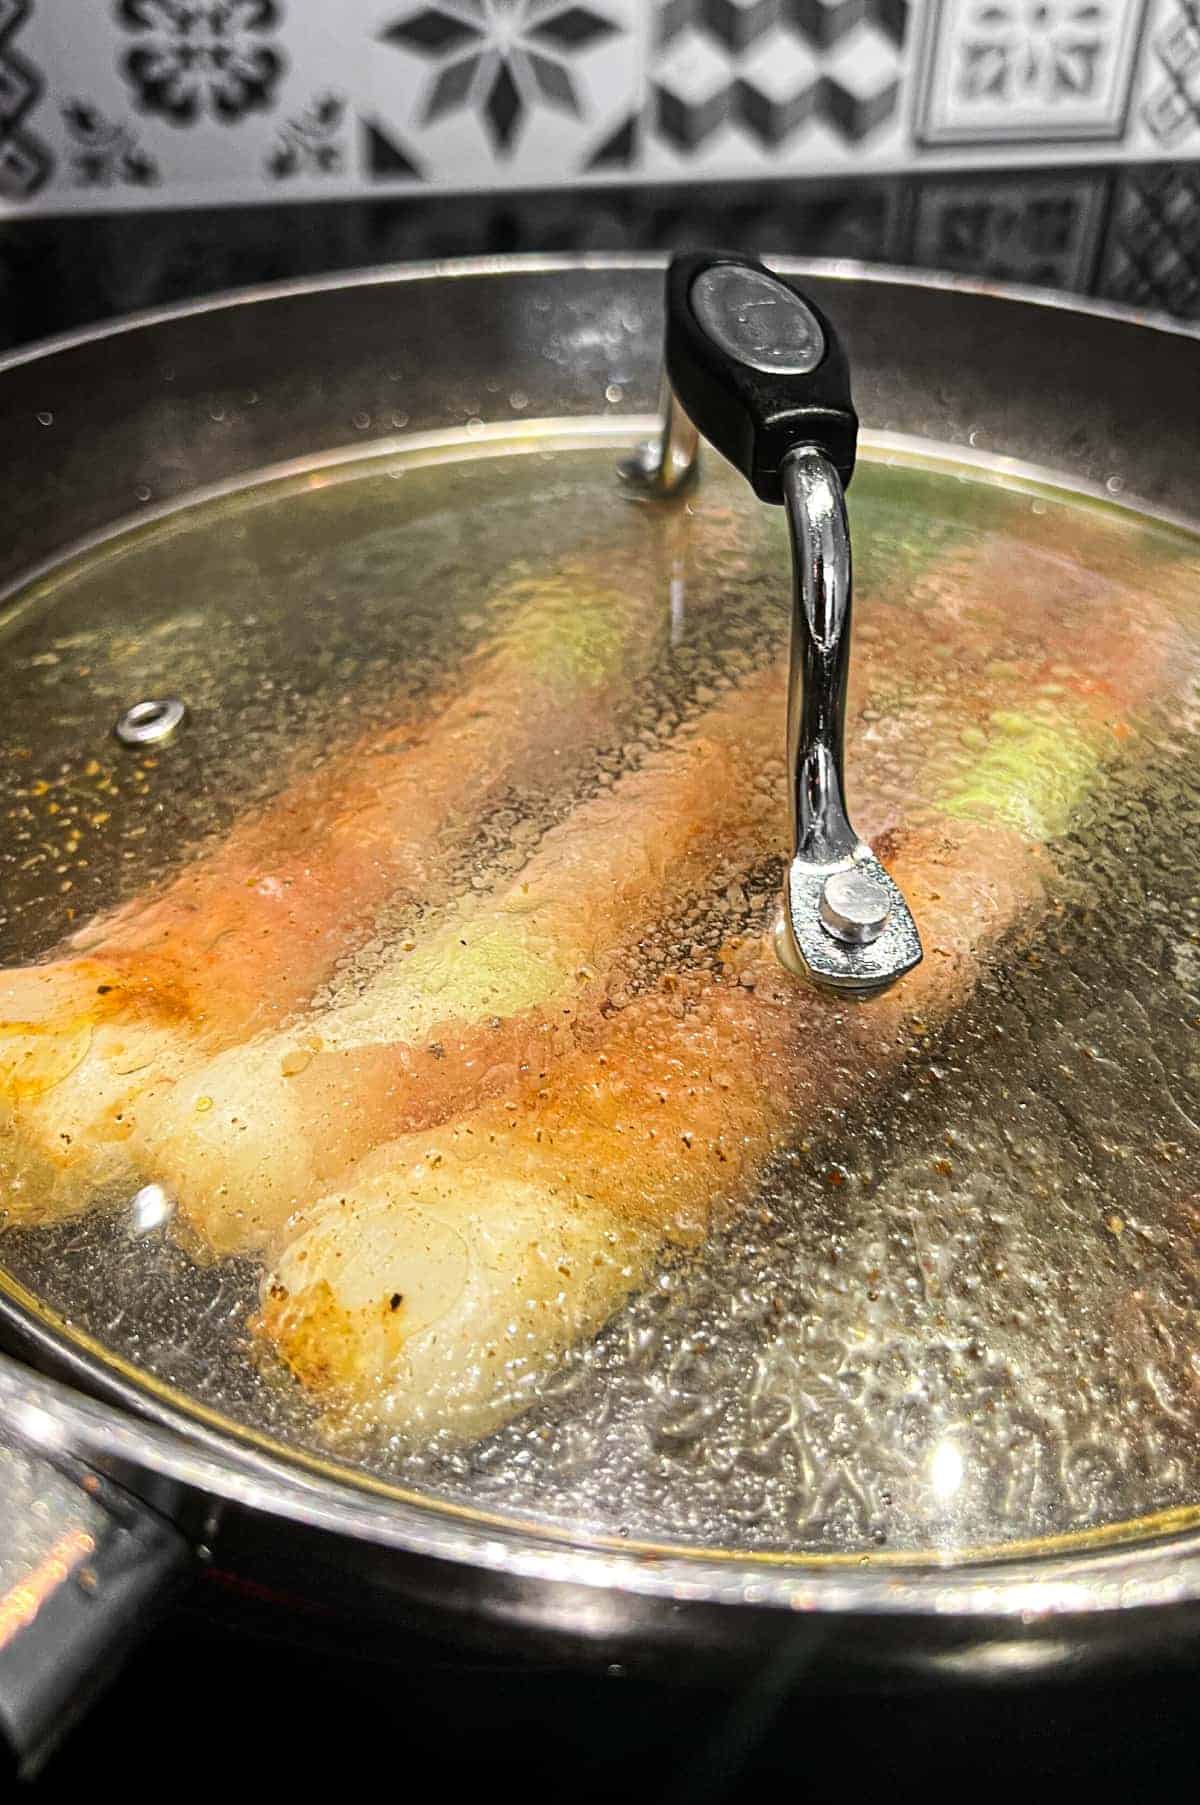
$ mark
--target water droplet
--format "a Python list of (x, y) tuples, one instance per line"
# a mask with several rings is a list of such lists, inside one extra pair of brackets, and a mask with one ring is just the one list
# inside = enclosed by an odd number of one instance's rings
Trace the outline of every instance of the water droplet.
[(400, 411), (394, 411), (391, 416), (391, 425), (396, 430), (402, 430), (409, 424), (409, 417), (407, 413)]
[(1113, 494), (1119, 494), (1124, 488), (1124, 479), (1118, 475), (1114, 474), (1108, 478), (1105, 485), (1108, 491)]
[(624, 398), (624, 391), (621, 385), (611, 382), (605, 389), (605, 400), (612, 405), (618, 405)]
[(169, 1220), (175, 1209), (175, 1199), (158, 1183), (150, 1183), (137, 1190), (130, 1203), (130, 1225), (134, 1234), (144, 1234), (156, 1229)]
[(151, 498), (152, 491), (148, 485), (139, 485), (135, 491), (137, 500), (142, 503), (148, 502)]
[(36, 416), (38, 423), (44, 427), (52, 425), (54, 417), (52, 412), (48, 410), (43, 410), (38, 412)]
[(529, 396), (522, 390), (513, 390), (509, 396), (509, 404), (516, 411), (521, 411), (529, 405)]
[(467, 430), (468, 434), (474, 437), (480, 436), (484, 431), (484, 422), (479, 416), (472, 416), (467, 422)]
[(353, 424), (356, 430), (363, 431), (369, 428), (371, 421), (370, 413), (360, 412), (354, 415), (353, 420)]

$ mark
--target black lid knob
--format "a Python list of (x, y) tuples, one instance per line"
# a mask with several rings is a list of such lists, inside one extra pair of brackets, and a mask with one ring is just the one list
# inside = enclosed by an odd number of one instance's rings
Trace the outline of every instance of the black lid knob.
[(854, 469), (858, 423), (851, 398), (848, 362), (839, 338), (824, 313), (794, 285), (751, 258), (709, 252), (681, 254), (673, 259), (667, 274), (666, 367), (675, 394), (700, 433), (740, 470), (764, 502), (782, 504), (780, 468), (788, 452), (801, 444), (820, 447), (847, 485)]

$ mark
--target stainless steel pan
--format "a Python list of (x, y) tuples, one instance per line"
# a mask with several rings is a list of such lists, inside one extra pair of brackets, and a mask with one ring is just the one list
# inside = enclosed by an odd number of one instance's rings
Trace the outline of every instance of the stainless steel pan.
[[(601, 1527), (537, 1525), (497, 1503), (449, 1502), (265, 1439), (186, 1388), (163, 1383), (30, 1284), (0, 1273), (0, 1308), (9, 1355), (0, 1365), (0, 1719), (27, 1759), (43, 1749), (155, 1603), (206, 1562), (380, 1624), (420, 1620), (598, 1660), (764, 1661), (783, 1648), (826, 1679), (891, 1669), (979, 1678), (1182, 1646), (1200, 1621), (1200, 1470), (1187, 1508), (958, 1558), (859, 1560), (671, 1545), (627, 1550)], [(323, 466), (467, 420), (628, 418), (631, 439), (654, 406), (659, 381), (662, 269), (656, 258), (522, 259), (396, 269), (237, 294), (52, 341), (0, 364), (0, 450), (7, 476), (0, 582), (10, 595), (81, 547), (258, 474)], [(1020, 293), (845, 265), (794, 265), (852, 348), (858, 409), (867, 435), (902, 435), (1054, 478), (1168, 520), (1200, 521), (1200, 338), (1167, 322)]]

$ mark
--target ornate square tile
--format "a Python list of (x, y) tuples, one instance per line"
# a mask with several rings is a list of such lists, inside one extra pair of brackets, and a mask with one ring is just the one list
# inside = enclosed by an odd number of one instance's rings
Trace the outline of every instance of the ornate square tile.
[(1109, 178), (1101, 173), (1032, 171), (1014, 176), (957, 176), (935, 181), (926, 179), (916, 187), (907, 261), (923, 268), (960, 271), (1005, 281), (1087, 292), (1091, 286), (1100, 235), (1108, 207)]
[(430, 181), (451, 188), (558, 185), (590, 167), (622, 166), (632, 155), (643, 80), (645, 8), (640, 0), (367, 0), (371, 75), (364, 115), (366, 174), (378, 182)]
[(162, 0), (41, 0), (23, 9), (16, 0), (0, 0), (0, 32), (7, 14), (28, 13), (19, 48), (40, 73), (35, 129), (54, 165), (41, 195), (47, 205), (63, 209), (195, 204), (291, 194), (299, 198), (344, 193), (358, 184), (352, 102), (365, 72), (359, 0), (341, 0), (337, 9), (313, 7), (305, 0), (209, 0), (206, 5)]
[(927, 0), (916, 127), (918, 141), (929, 146), (1120, 139), (1124, 129), (1145, 0)]

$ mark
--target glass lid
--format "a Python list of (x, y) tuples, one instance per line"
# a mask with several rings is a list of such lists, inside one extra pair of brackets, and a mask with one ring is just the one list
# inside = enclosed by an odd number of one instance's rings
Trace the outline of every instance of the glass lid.
[(124, 1370), (255, 1439), (426, 1500), (602, 1542), (875, 1562), (1129, 1535), (1200, 1507), (1198, 1102), (1200, 546), (1186, 531), (995, 468), (897, 444), (866, 446), (850, 492), (856, 621), (846, 728), (848, 794), (856, 824), (902, 888), (924, 944), (924, 961), (885, 994), (859, 1003), (805, 986), (778, 962), (772, 933), (789, 842), (784, 730), (789, 606), (786, 525), (713, 455), (687, 498), (661, 505), (621, 488), (613, 471), (629, 423), (453, 434), (198, 503), (50, 571), (12, 602), (2, 624), (0, 1102), (3, 1283)]

